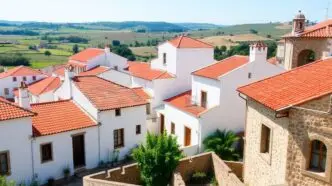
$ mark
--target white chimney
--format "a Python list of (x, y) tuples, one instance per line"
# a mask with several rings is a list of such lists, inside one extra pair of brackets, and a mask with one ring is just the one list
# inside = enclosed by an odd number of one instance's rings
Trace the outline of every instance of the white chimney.
[(19, 102), (19, 106), (24, 108), (29, 109), (31, 108), (30, 103), (29, 95), (28, 90), (28, 88), (25, 82), (22, 81), (18, 90), (19, 91), (18, 102)]
[(111, 50), (109, 46), (107, 45), (105, 45), (104, 52), (107, 54), (111, 52)]
[(255, 62), (253, 61), (262, 62), (266, 62), (267, 60), (267, 52), (268, 48), (263, 42), (259, 41), (251, 45), (250, 46), (250, 62)]
[(65, 73), (64, 78), (63, 86), (65, 94), (63, 98), (66, 99), (71, 99), (72, 97), (72, 88), (71, 83), (73, 76), (74, 78), (74, 73), (73, 71), (74, 69), (72, 65), (68, 65), (70, 66), (66, 66), (64, 72)]

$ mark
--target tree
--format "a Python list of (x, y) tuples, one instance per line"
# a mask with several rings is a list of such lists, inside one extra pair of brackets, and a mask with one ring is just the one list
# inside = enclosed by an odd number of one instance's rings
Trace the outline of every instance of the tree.
[(73, 46), (72, 50), (74, 54), (78, 53), (79, 52), (79, 48), (77, 44), (73, 45)]
[(51, 54), (51, 52), (47, 50), (44, 52), (45, 57), (46, 56), (50, 56)]
[(135, 56), (130, 48), (126, 45), (121, 45), (119, 46), (113, 46), (112, 48), (112, 52), (114, 52), (114, 53), (126, 58), (131, 61), (132, 61), (136, 60)]
[(141, 176), (142, 181), (148, 186), (155, 186), (153, 185), (166, 186), (171, 179), (173, 172), (179, 164), (180, 159), (184, 157), (182, 153), (179, 149), (179, 145), (177, 143), (177, 139), (171, 135), (167, 135), (165, 131), (162, 135), (156, 135), (148, 133), (146, 137), (146, 143), (142, 144), (137, 148), (133, 150), (132, 157), (137, 161)]
[(120, 41), (118, 40), (113, 40), (112, 42), (112, 46), (120, 46)]
[(221, 159), (226, 160), (238, 160), (240, 156), (234, 147), (234, 143), (238, 142), (239, 138), (236, 136), (234, 132), (225, 130), (221, 131), (218, 129), (211, 135), (204, 139), (203, 143), (205, 147), (205, 151), (214, 151)]
[(7, 179), (5, 177), (1, 176), (0, 177), (0, 186), (15, 186), (16, 185), (14, 181), (7, 181)]
[(250, 33), (254, 34), (258, 34), (258, 31), (254, 29), (250, 29), (250, 31), (249, 29)]

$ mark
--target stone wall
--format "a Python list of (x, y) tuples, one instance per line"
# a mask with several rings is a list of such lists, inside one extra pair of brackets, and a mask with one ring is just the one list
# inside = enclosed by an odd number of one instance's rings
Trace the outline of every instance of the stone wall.
[[(311, 101), (291, 110), (289, 116), (290, 117), (288, 149), (287, 160), (288, 158), (287, 167), (287, 175), (286, 179), (289, 185), (298, 185), (323, 186), (332, 185), (331, 177), (332, 171), (332, 163), (331, 165), (332, 157), (332, 115), (327, 113), (329, 106), (329, 96), (325, 96), (321, 98)], [(327, 147), (328, 152), (327, 153), (326, 170), (325, 175), (320, 176), (306, 169), (309, 161), (310, 153), (310, 140), (316, 140), (314, 139), (324, 142)]]
[[(253, 186), (273, 185), (284, 184), (286, 175), (286, 159), (288, 140), (288, 117), (278, 118), (275, 117), (275, 112), (266, 108), (266, 107), (250, 99), (248, 101), (247, 118), (245, 132), (245, 141), (244, 164), (244, 183)], [(270, 128), (271, 132), (270, 145), (270, 149), (269, 153), (260, 153), (261, 131), (262, 124)]]

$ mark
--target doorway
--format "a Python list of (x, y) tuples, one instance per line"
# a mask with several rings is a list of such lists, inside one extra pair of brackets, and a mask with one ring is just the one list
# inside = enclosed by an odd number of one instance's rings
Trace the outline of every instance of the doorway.
[(165, 125), (164, 127), (165, 123), (165, 118), (163, 114), (160, 114), (160, 133), (162, 134), (164, 132), (165, 128)]
[(187, 127), (185, 127), (185, 131), (184, 142), (184, 146), (190, 146), (191, 144), (191, 129)]
[(84, 138), (84, 134), (80, 134), (82, 135), (78, 135), (72, 136), (73, 153), (73, 157), (74, 167), (75, 169), (86, 166), (85, 165), (85, 147)]

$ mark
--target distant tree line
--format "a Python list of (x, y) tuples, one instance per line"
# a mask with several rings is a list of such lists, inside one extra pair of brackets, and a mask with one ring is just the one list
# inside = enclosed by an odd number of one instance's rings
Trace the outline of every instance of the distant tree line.
[(27, 58), (20, 54), (1, 54), (0, 57), (0, 66), (18, 66), (20, 65), (29, 66), (31, 65), (30, 60), (31, 59)]
[[(227, 46), (215, 47), (214, 52), (214, 58), (217, 60), (221, 60), (234, 55), (249, 55), (249, 49), (250, 43), (248, 42), (242, 42), (235, 46), (231, 46), (227, 51)], [(268, 48), (267, 57), (269, 58), (275, 56), (276, 54), (277, 45), (275, 41), (264, 41)]]
[(52, 37), (46, 34), (41, 37), (41, 40), (46, 40), (50, 43), (55, 40), (55, 41), (64, 42), (64, 41), (72, 43), (84, 43), (84, 44), (88, 43), (89, 40), (85, 38), (77, 36), (64, 36), (56, 37)]
[(37, 32), (29, 30), (0, 30), (0, 35), (22, 35), (31, 36), (35, 36), (39, 35), (39, 32)]

